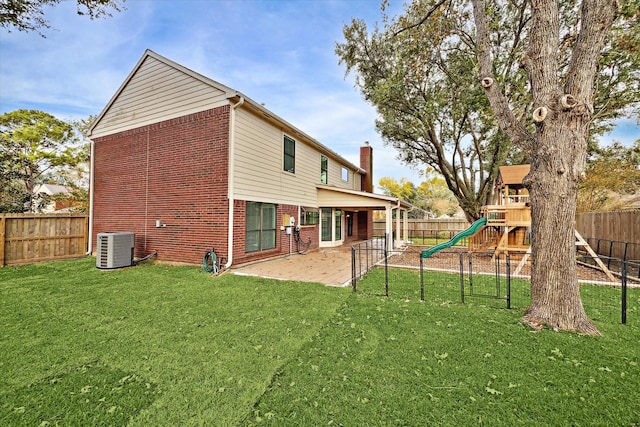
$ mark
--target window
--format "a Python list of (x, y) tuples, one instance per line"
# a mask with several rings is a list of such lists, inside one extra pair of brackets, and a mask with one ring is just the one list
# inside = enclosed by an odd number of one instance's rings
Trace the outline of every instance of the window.
[(301, 207), (300, 218), (300, 225), (314, 225), (318, 224), (319, 220), (319, 212), (317, 208)]
[(284, 171), (292, 173), (295, 173), (295, 140), (285, 135), (284, 138)]
[(327, 241), (332, 242), (332, 208), (321, 208), (321, 241)]
[(342, 239), (342, 211), (338, 209), (334, 210), (335, 216), (335, 240), (338, 241)]
[(253, 252), (276, 248), (276, 205), (272, 204), (255, 202), (246, 202), (246, 252)]
[(320, 179), (322, 184), (327, 184), (328, 166), (328, 160), (326, 156), (321, 155), (321, 172)]
[(349, 180), (349, 172), (347, 168), (343, 166), (341, 170), (341, 175), (342, 181), (348, 182)]

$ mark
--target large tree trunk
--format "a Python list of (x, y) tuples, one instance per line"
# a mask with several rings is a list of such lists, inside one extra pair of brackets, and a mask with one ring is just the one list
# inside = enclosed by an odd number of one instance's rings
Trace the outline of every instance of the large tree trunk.
[[(536, 147), (533, 152), (530, 173), (525, 181), (529, 189), (532, 209), (532, 248), (531, 305), (526, 312), (524, 320), (532, 325), (548, 325), (554, 328), (592, 334), (599, 334), (598, 330), (586, 315), (581, 301), (576, 269), (575, 222), (575, 212), (578, 183), (583, 176), (586, 148), (586, 136), (580, 118), (573, 113), (566, 113), (555, 119), (550, 121), (538, 135)], [(572, 124), (571, 129), (566, 125), (568, 121)]]
[(559, 329), (599, 335), (598, 330), (588, 318), (581, 303), (576, 268), (574, 223), (578, 183), (583, 179), (587, 148), (586, 142), (593, 113), (593, 90), (598, 58), (617, 12), (617, 2), (613, 0), (583, 0), (580, 11), (580, 30), (572, 50), (571, 60), (564, 75), (560, 75), (558, 47), (560, 43), (559, 3), (555, 0), (531, 0), (531, 26), (528, 38), (528, 50), (521, 63), (529, 79), (534, 110), (533, 117), (536, 127), (534, 135), (517, 120), (493, 75), (489, 20), (484, 0), (472, 0), (476, 26), (479, 76), (500, 127), (515, 144), (530, 152), (532, 168), (524, 184), (529, 188), (532, 211), (532, 302), (523, 320), (536, 325), (546, 324)]

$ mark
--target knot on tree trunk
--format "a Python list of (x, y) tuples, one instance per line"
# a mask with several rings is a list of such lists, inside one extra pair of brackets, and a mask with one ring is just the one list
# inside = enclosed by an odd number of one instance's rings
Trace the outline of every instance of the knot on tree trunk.
[(539, 123), (543, 122), (546, 118), (548, 113), (548, 109), (546, 107), (542, 106), (537, 108), (533, 111), (533, 115), (532, 117), (534, 122)]
[(575, 97), (569, 94), (565, 94), (560, 98), (560, 102), (561, 106), (565, 109), (571, 109), (577, 106), (578, 102)]
[(578, 115), (589, 115), (593, 113), (593, 107), (586, 103), (582, 103), (584, 104), (580, 104), (576, 105), (573, 109), (573, 112)]
[(491, 87), (494, 81), (493, 80), (491, 77), (486, 77), (481, 80), (481, 84), (484, 88), (488, 88)]

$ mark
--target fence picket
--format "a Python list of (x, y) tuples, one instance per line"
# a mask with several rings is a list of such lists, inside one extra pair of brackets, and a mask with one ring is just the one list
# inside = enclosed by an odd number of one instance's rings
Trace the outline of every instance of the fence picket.
[(78, 257), (83, 256), (87, 247), (88, 237), (88, 216), (77, 214), (0, 214), (0, 266), (25, 264), (35, 262)]

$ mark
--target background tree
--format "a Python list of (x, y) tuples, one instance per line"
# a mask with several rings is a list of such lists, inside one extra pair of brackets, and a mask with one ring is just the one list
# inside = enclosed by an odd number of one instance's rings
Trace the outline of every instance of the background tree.
[(385, 30), (374, 29), (370, 34), (364, 21), (355, 19), (344, 30), (345, 42), (337, 44), (336, 52), (347, 71), (355, 73), (357, 85), (366, 100), (376, 107), (379, 115), (375, 126), (385, 142), (397, 149), (399, 158), (408, 164), (420, 167), (429, 166), (442, 175), (448, 188), (455, 196), (470, 222), (481, 216), (480, 208), (490, 199), (499, 166), (505, 162), (511, 145), (486, 113), (489, 105), (473, 74), (467, 71), (474, 68), (474, 53), (468, 37), (448, 38), (469, 17), (458, 14), (433, 13), (430, 19), (403, 31), (410, 23), (419, 21), (426, 12), (426, 2), (415, 2), (409, 6), (405, 14), (390, 22), (384, 14)]
[(15, 162), (18, 160), (5, 149), (3, 144), (0, 148), (0, 212), (13, 213), (19, 213), (24, 211), (25, 205), (29, 199), (29, 195), (23, 185), (21, 185), (19, 180), (21, 165)]
[(640, 140), (636, 140), (634, 147), (628, 148), (618, 143), (608, 147), (596, 149), (587, 163), (586, 170), (586, 178), (579, 186), (577, 204), (577, 212), (609, 211), (628, 208), (632, 207), (628, 196), (640, 191)]
[(68, 188), (71, 192), (61, 197), (64, 202), (70, 205), (69, 210), (84, 213), (88, 212), (89, 205), (90, 145), (90, 141), (87, 135), (89, 128), (97, 116), (90, 115), (88, 118), (71, 122), (72, 127), (81, 140), (78, 154), (83, 160), (75, 166), (68, 165), (63, 168), (58, 168), (53, 178), (54, 181)]
[[(4, 203), (8, 206), (19, 206), (22, 202), (25, 211), (36, 212), (38, 207), (35, 191), (36, 185), (46, 182), (56, 169), (60, 170), (69, 167), (75, 167), (81, 162), (87, 160), (88, 155), (86, 147), (78, 147), (72, 125), (64, 122), (45, 112), (33, 110), (18, 110), (0, 115), (0, 153), (2, 160), (2, 166), (8, 177), (2, 181), (2, 190), (3, 198), (9, 198)], [(15, 199), (11, 200), (11, 194), (17, 195)]]
[(455, 198), (451, 192), (447, 187), (443, 179), (439, 177), (427, 175), (427, 179), (421, 182), (419, 186), (416, 186), (405, 178), (401, 178), (400, 181), (390, 177), (384, 177), (380, 179), (378, 184), (384, 194), (402, 199), (410, 203), (411, 207), (408, 212), (408, 218), (419, 219), (437, 217), (444, 215), (452, 215), (456, 213), (459, 207)]
[[(4, 0), (0, 2), (0, 26), (10, 30), (14, 28), (20, 31), (38, 31), (43, 28), (51, 28), (48, 22), (44, 17), (44, 12), (45, 8), (59, 4), (63, 0)], [(90, 19), (94, 19), (111, 15), (112, 10), (119, 12), (124, 8), (123, 4), (126, 0), (77, 0), (77, 15), (87, 15)]]

